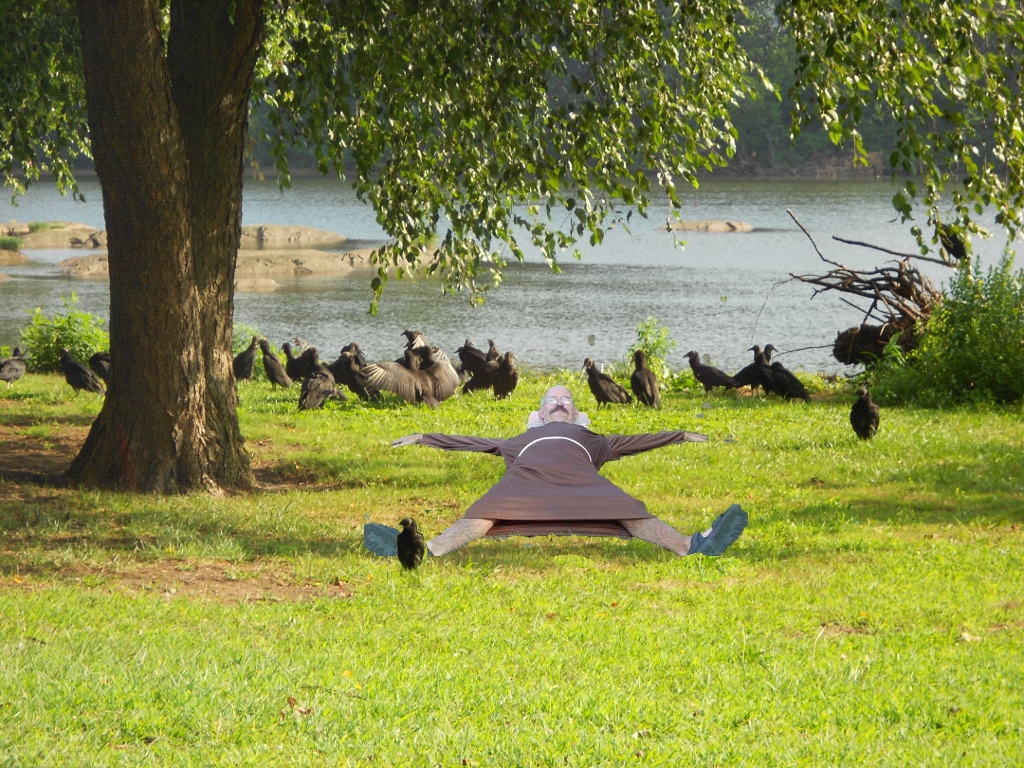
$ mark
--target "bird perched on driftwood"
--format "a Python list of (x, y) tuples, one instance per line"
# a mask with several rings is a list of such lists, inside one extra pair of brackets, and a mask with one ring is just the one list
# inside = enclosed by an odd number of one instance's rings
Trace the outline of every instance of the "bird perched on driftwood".
[(10, 358), (0, 360), (0, 381), (6, 381), (8, 388), (15, 381), (21, 378), (24, 374), (27, 367), (22, 355), (22, 351), (19, 347), (15, 347)]
[(421, 564), (426, 551), (424, 536), (419, 531), (414, 520), (407, 517), (400, 521), (401, 530), (397, 537), (397, 555), (400, 562), (405, 569), (412, 570), (416, 568)]
[(592, 358), (587, 357), (584, 362), (583, 367), (587, 374), (589, 387), (599, 405), (612, 403), (625, 404), (632, 402), (632, 396), (620, 385), (609, 376), (597, 369)]
[(75, 395), (80, 390), (86, 390), (101, 395), (105, 394), (104, 388), (99, 379), (92, 370), (79, 360), (71, 356), (70, 351), (66, 348), (62, 348), (60, 354), (60, 364), (67, 383), (75, 390)]
[(252, 378), (256, 357), (256, 349), (258, 342), (258, 337), (253, 336), (250, 345), (233, 359), (233, 371), (236, 380), (247, 380)]
[(650, 407), (660, 407), (660, 392), (655, 375), (648, 367), (644, 350), (638, 349), (633, 353), (635, 370), (631, 377), (631, 388), (638, 401)]
[(313, 365), (308, 375), (303, 379), (298, 408), (302, 410), (308, 410), (322, 408), (327, 399), (331, 398), (346, 401), (346, 397), (336, 389), (335, 381), (331, 372), (324, 365), (320, 364), (315, 348), (308, 348), (313, 351), (311, 358)]
[(857, 392), (858, 400), (853, 404), (850, 415), (850, 422), (855, 432), (861, 439), (868, 440), (876, 434), (880, 422), (879, 407), (872, 402), (870, 394), (866, 387), (861, 386)]
[(96, 373), (98, 377), (102, 379), (105, 384), (109, 385), (110, 378), (111, 358), (110, 353), (104, 351), (93, 354), (89, 359), (88, 364), (91, 370)]
[(279, 386), (283, 388), (287, 388), (291, 386), (292, 380), (288, 375), (285, 367), (276, 356), (271, 349), (267, 339), (259, 339), (259, 346), (262, 353), (264, 369), (272, 386)]
[(723, 371), (712, 366), (701, 363), (699, 355), (696, 351), (691, 351), (686, 354), (695, 378), (704, 388), (706, 392), (710, 393), (714, 387), (724, 387), (728, 389), (735, 389), (739, 386), (734, 379)]
[(810, 402), (810, 396), (806, 389), (796, 376), (779, 362), (775, 361), (771, 365), (773, 389), (778, 394), (788, 400), (798, 398)]

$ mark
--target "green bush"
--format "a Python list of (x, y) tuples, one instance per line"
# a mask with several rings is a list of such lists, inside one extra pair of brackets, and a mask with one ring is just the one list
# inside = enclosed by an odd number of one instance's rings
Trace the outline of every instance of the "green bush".
[(2, 236), (0, 239), (0, 250), (20, 251), (23, 241), (21, 238), (8, 236)]
[(38, 307), (34, 311), (30, 325), (22, 330), (22, 345), (32, 370), (39, 372), (60, 372), (60, 349), (67, 346), (73, 357), (86, 362), (95, 352), (109, 349), (109, 335), (100, 327), (104, 321), (88, 313), (76, 311), (77, 297), (73, 291), (69, 298), (62, 298), (65, 314), (55, 314), (52, 320), (47, 318)]
[(677, 343), (671, 336), (668, 328), (661, 325), (655, 317), (650, 316), (637, 326), (635, 343), (629, 348), (621, 362), (612, 364), (607, 372), (614, 378), (628, 380), (634, 370), (633, 354), (638, 350), (643, 350), (646, 356), (648, 367), (655, 375), (660, 383), (666, 383), (675, 377), (667, 361), (667, 357), (676, 347)]
[(875, 396), (885, 402), (912, 402), (928, 406), (940, 406), (960, 402), (983, 402), (1014, 403), (1024, 399), (1024, 291), (1024, 271), (1013, 271), (1013, 256), (1008, 253), (982, 277), (979, 267), (968, 263), (961, 266), (950, 282), (946, 296), (927, 323), (917, 348), (905, 357), (892, 341), (872, 374)]

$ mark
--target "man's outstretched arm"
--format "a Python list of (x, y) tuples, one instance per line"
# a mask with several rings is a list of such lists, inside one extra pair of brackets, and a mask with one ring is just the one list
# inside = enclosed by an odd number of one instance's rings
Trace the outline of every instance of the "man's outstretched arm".
[(669, 445), (685, 442), (706, 442), (708, 439), (706, 435), (684, 431), (664, 431), (651, 434), (623, 435), (606, 435), (609, 456), (604, 461), (609, 461)]
[(450, 451), (469, 451), (489, 453), (495, 455), (501, 455), (501, 446), (505, 441), (501, 439), (447, 435), (436, 433), (420, 434), (418, 433), (398, 438), (392, 442), (393, 447), (399, 447), (408, 445), (419, 444)]

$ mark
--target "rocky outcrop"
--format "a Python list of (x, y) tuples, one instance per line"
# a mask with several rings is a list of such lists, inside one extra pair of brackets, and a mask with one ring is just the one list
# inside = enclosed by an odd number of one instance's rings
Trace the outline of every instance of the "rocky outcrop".
[(240, 248), (244, 250), (256, 249), (307, 248), (312, 245), (334, 244), (344, 242), (347, 238), (337, 233), (309, 227), (267, 224), (242, 226)]
[(105, 231), (86, 225), (68, 222), (47, 222), (47, 227), (31, 232), (28, 224), (11, 223), (8, 227), (10, 235), (22, 238), (22, 249), (58, 249), (79, 247), (84, 248), (93, 248), (104, 247), (106, 242)]
[(0, 265), (11, 265), (27, 263), (30, 259), (26, 256), (18, 251), (0, 249)]
[[(239, 251), (236, 267), (236, 288), (247, 291), (272, 290), (278, 286), (273, 278), (345, 275), (359, 268), (369, 266), (369, 249), (362, 249), (344, 253), (336, 253), (310, 249), (282, 249), (278, 250)], [(106, 252), (85, 256), (68, 258), (55, 265), (67, 275), (79, 278), (107, 278), (109, 273)]]
[(698, 221), (672, 222), (665, 227), (666, 231), (704, 232), (709, 233), (748, 232), (753, 231), (753, 227), (749, 224), (742, 222), (715, 220), (702, 220)]
[(258, 251), (239, 251), (236, 267), (236, 280), (255, 278), (282, 277), (333, 276), (346, 274), (357, 268), (368, 265), (368, 261), (356, 252), (346, 253), (335, 253), (309, 249), (265, 249)]
[(85, 256), (68, 258), (58, 263), (56, 267), (69, 276), (84, 279), (106, 279), (109, 275), (107, 252)]

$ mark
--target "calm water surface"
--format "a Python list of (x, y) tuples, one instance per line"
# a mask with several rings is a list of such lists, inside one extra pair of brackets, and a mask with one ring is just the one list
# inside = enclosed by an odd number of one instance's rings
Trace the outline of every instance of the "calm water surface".
[[(807, 238), (785, 213), (788, 207), (796, 213), (827, 257), (855, 268), (882, 264), (885, 255), (832, 241), (831, 235), (877, 244), (899, 251), (914, 251), (908, 225), (895, 223), (889, 183), (711, 181), (684, 196), (683, 220), (718, 219), (746, 221), (756, 229), (747, 234), (685, 234), (686, 247), (675, 247), (673, 235), (657, 228), (668, 220), (669, 206), (659, 200), (646, 220), (634, 218), (629, 232), (613, 229), (599, 248), (585, 248), (580, 263), (566, 253), (562, 273), (554, 276), (535, 253), (526, 264), (509, 266), (502, 286), (488, 294), (483, 306), (472, 308), (465, 296), (442, 296), (438, 283), (429, 280), (391, 282), (376, 317), (368, 315), (370, 273), (338, 278), (282, 280), (277, 292), (236, 295), (236, 322), (257, 327), (277, 345), (297, 337), (316, 345), (324, 358), (334, 358), (342, 345), (357, 339), (371, 359), (392, 359), (401, 351), (403, 329), (417, 328), (451, 354), (468, 336), (484, 347), (489, 337), (529, 367), (579, 369), (587, 355), (603, 365), (621, 358), (634, 339), (637, 323), (652, 315), (669, 328), (678, 345), (669, 362), (681, 368), (690, 349), (731, 371), (749, 362), (751, 343), (772, 343), (781, 350), (830, 345), (791, 353), (781, 359), (792, 368), (852, 373), (832, 359), (829, 348), (838, 331), (860, 322), (862, 315), (831, 294), (812, 298), (812, 287), (796, 282), (775, 286), (793, 273), (822, 273), (824, 267)], [(314, 226), (374, 244), (384, 238), (371, 210), (342, 182), (323, 179), (296, 179), (293, 188), (281, 194), (272, 182), (248, 182), (244, 190), (244, 222)], [(79, 308), (105, 318), (109, 316), (107, 283), (66, 279), (54, 267), (55, 262), (84, 251), (28, 251), (32, 264), (1, 270), (15, 278), (0, 284), (0, 344), (15, 345), (35, 306), (50, 314), (63, 308), (61, 298), (76, 292)], [(4, 218), (25, 221), (60, 219), (104, 227), (101, 198), (96, 179), (83, 179), (81, 184), (87, 203), (77, 203), (44, 184), (32, 189)], [(974, 245), (988, 264), (998, 257), (1006, 240), (995, 238)], [(948, 277), (948, 269), (924, 264), (925, 272), (938, 282)]]

